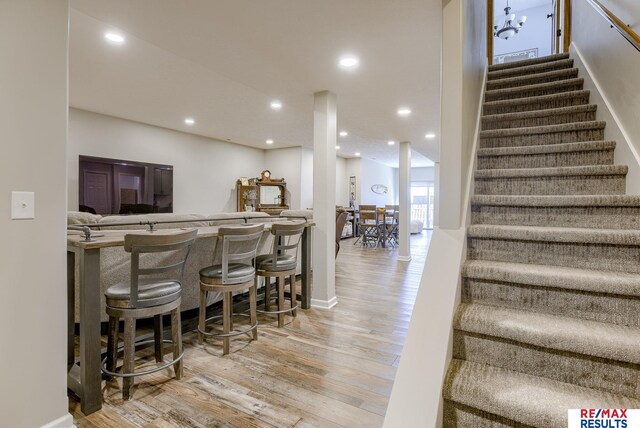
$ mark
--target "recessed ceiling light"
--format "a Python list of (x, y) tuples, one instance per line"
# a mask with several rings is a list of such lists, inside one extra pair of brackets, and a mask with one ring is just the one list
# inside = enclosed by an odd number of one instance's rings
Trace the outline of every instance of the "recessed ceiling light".
[(270, 145), (274, 144), (274, 140), (272, 139), (267, 139), (266, 142), (266, 144)]
[(433, 139), (437, 136), (433, 133), (427, 133), (425, 136), (426, 139)]
[(195, 120), (192, 118), (186, 118), (184, 121), (185, 124), (189, 125), (193, 125), (195, 124)]
[(270, 103), (270, 107), (274, 110), (279, 110), (282, 108), (282, 104), (280, 101), (276, 100), (275, 100)]
[(411, 109), (407, 107), (402, 107), (397, 110), (397, 114), (400, 116), (407, 116), (411, 114)]
[(386, 143), (391, 146), (395, 144), (395, 143), (396, 142), (391, 140)]
[(348, 56), (341, 57), (339, 61), (339, 65), (343, 68), (350, 69), (357, 67), (359, 63), (359, 59), (357, 57), (350, 55), (346, 55)]
[(345, 137), (348, 136), (348, 132), (346, 131), (340, 131), (339, 134), (341, 137)]
[(122, 35), (118, 33), (112, 32), (106, 32), (104, 36), (106, 40), (114, 44), (123, 44), (125, 41), (125, 37)]
[(357, 152), (353, 155), (358, 156), (362, 155), (358, 152)]
[(341, 146), (337, 145), (335, 146), (336, 150), (339, 150), (341, 148), (339, 147)]

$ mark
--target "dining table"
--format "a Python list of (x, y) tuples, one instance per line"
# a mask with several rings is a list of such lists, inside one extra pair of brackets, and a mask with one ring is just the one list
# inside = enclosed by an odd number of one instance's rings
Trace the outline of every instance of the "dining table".
[[(103, 351), (101, 344), (101, 297), (100, 293), (101, 271), (101, 250), (110, 247), (123, 247), (126, 233), (142, 233), (157, 234), (174, 232), (181, 228), (152, 230), (100, 230), (89, 240), (77, 231), (69, 231), (67, 236), (68, 344), (67, 350), (68, 358), (68, 367), (67, 386), (80, 400), (81, 410), (86, 416), (102, 408), (102, 377), (101, 366)], [(301, 243), (301, 307), (307, 310), (310, 306), (312, 281), (311, 274), (311, 230), (315, 223), (311, 220), (307, 220)], [(75, 355), (75, 297), (76, 263), (79, 271), (78, 281), (79, 339), (79, 359)], [(228, 225), (216, 226), (198, 227), (198, 238), (217, 237), (219, 228)], [(265, 222), (265, 233), (271, 229), (272, 223)]]

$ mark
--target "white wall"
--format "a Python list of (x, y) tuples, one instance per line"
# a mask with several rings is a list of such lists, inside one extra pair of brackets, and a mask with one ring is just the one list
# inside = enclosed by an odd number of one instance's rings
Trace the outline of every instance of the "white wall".
[(313, 208), (313, 150), (308, 148), (301, 148), (301, 160), (300, 183), (301, 192), (300, 199), (300, 209)]
[[(69, 199), (68, 206), (70, 210), (78, 210), (78, 155), (85, 155), (174, 165), (174, 213), (196, 213), (205, 215), (217, 212), (236, 212), (236, 180), (242, 176), (257, 177), (264, 168), (266, 153), (262, 150), (216, 140), (76, 109), (69, 109), (69, 140), (67, 158)], [(272, 172), (277, 179), (280, 174), (277, 170)]]
[[(597, 119), (607, 121), (604, 138), (618, 141), (615, 152), (615, 163), (628, 165), (630, 169), (627, 178), (627, 194), (640, 194), (640, 118), (640, 100), (638, 96), (640, 84), (640, 53), (618, 33), (586, 2), (573, 2), (572, 21), (578, 24), (572, 26), (572, 51), (576, 60), (576, 66), (580, 68), (580, 75), (585, 78), (585, 89), (592, 89), (590, 102), (598, 104)], [(625, 5), (626, 10), (633, 10), (637, 20), (640, 16), (640, 4), (632, 5), (621, 0), (617, 1), (611, 0), (608, 6)]]
[(343, 206), (348, 206), (349, 202), (348, 190), (349, 182), (349, 177), (347, 173), (347, 162), (346, 158), (336, 157), (336, 205)]
[[(505, 40), (494, 37), (494, 55), (521, 51), (533, 48), (538, 48), (538, 57), (546, 56), (551, 54), (552, 34), (552, 18), (546, 19), (547, 14), (553, 13), (553, 7), (550, 0), (549, 4), (532, 8), (521, 10), (512, 9), (512, 13), (515, 13), (517, 18), (524, 15), (528, 18), (523, 28), (515, 37)], [(494, 9), (495, 17), (495, 21), (494, 25), (498, 25), (500, 20), (504, 20), (504, 1), (496, 1)]]
[[(352, 158), (346, 160), (347, 203), (348, 205), (348, 184), (350, 176), (356, 176), (356, 205), (365, 204), (373, 204), (379, 206), (383, 206), (387, 204), (397, 204), (398, 196), (398, 169), (377, 162), (366, 158)], [(381, 184), (387, 186), (389, 190), (387, 194), (377, 194), (372, 191), (371, 187), (376, 184)]]
[(609, 9), (624, 22), (632, 28), (636, 33), (640, 33), (640, 2), (637, 0), (600, 0), (603, 5)]
[[(3, 296), (0, 300), (0, 334), (1, 340), (0, 365), (3, 369), (0, 394), (0, 425), (15, 428), (32, 428), (48, 424), (52, 427), (70, 427), (74, 421), (68, 413), (66, 358), (67, 329), (66, 294), (66, 204), (65, 149), (67, 137), (68, 90), (67, 81), (68, 4), (66, 0), (0, 1), (0, 129), (2, 145), (2, 166), (0, 170), (0, 198), (2, 209), (0, 224), (3, 239), (0, 245), (0, 282)], [(10, 191), (35, 191), (35, 220), (10, 220)]]
[(428, 182), (433, 183), (435, 180), (435, 167), (412, 167), (411, 170), (411, 182)]
[(361, 184), (362, 176), (361, 172), (362, 170), (361, 166), (362, 166), (360, 158), (350, 158), (346, 160), (346, 174), (347, 182), (349, 182), (350, 178), (354, 176), (356, 177), (356, 197), (355, 202), (356, 206), (360, 204), (361, 198), (360, 196), (361, 192)]

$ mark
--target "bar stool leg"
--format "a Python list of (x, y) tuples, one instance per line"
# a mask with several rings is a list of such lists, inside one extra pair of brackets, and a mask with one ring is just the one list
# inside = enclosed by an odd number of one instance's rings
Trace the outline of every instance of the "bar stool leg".
[[(118, 326), (119, 318), (111, 316), (109, 316), (108, 336), (107, 343), (107, 362), (106, 366), (109, 371), (115, 372), (117, 364), (117, 357), (118, 335)], [(107, 377), (109, 380), (113, 378), (109, 376)]]
[[(181, 324), (181, 320), (180, 307), (171, 310), (171, 333), (173, 345), (173, 358), (175, 359), (179, 358), (182, 352), (182, 341)], [(174, 364), (174, 368), (176, 379), (180, 380), (183, 374), (183, 370), (182, 359)]]
[[(257, 322), (257, 277), (254, 285), (250, 288), (249, 292), (250, 316), (250, 321), (251, 325), (255, 325)], [(252, 332), (253, 340), (258, 340), (258, 332), (256, 327)]]
[[(230, 301), (230, 297), (229, 299), (231, 293), (227, 292), (223, 292), (223, 333), (227, 335), (230, 331), (230, 322), (231, 314), (230, 305), (231, 307)], [(229, 336), (223, 336), (223, 355), (227, 355), (230, 349), (229, 344)]]
[(284, 326), (284, 312), (280, 312), (284, 310), (284, 296), (285, 280), (284, 276), (277, 276), (277, 286), (278, 298), (277, 302), (278, 306), (278, 311), (280, 311), (278, 314), (278, 327), (281, 328)]
[(265, 285), (264, 290), (265, 288), (265, 301), (264, 303), (265, 311), (270, 311), (270, 305), (271, 285), (271, 277), (265, 276), (264, 279)]
[[(123, 373), (127, 374), (134, 373), (135, 345), (135, 340), (136, 318), (124, 318), (124, 358)], [(123, 399), (128, 400), (133, 396), (134, 377), (123, 377)]]
[(163, 336), (163, 324), (162, 315), (154, 315), (154, 336), (155, 344), (154, 342), (155, 352), (155, 356), (156, 362), (162, 362), (163, 358), (163, 342), (162, 344)]
[[(297, 302), (296, 287), (296, 277), (293, 273), (290, 277), (290, 291), (291, 297), (290, 299), (292, 308), (296, 306)], [(297, 309), (293, 309), (292, 312), (292, 317), (296, 317), (297, 313)]]
[[(199, 331), (205, 331), (206, 310), (207, 294), (207, 290), (200, 289), (200, 293), (199, 324)], [(199, 332), (198, 335), (198, 343), (202, 345), (204, 340), (204, 335)]]

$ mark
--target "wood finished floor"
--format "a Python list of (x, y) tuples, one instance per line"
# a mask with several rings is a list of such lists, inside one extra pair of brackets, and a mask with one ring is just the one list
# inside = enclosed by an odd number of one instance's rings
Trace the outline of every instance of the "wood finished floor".
[(375, 249), (354, 247), (352, 239), (344, 240), (336, 265), (336, 288), (339, 304), (329, 311), (312, 309), (299, 311), (296, 319), (287, 318), (287, 325), (282, 329), (277, 329), (275, 320), (260, 315), (259, 340), (253, 342), (241, 335), (231, 341), (231, 354), (221, 358), (221, 348), (214, 339), (204, 348), (197, 344), (197, 336), (193, 333), (185, 334), (184, 377), (179, 381), (175, 380), (171, 369), (136, 379), (136, 386), (132, 400), (124, 402), (121, 397), (119, 381), (105, 382), (103, 389), (105, 403), (102, 410), (86, 417), (81, 413), (79, 404), (70, 399), (70, 410), (78, 427), (376, 427), (382, 424), (422, 272), (431, 232), (412, 236), (412, 262), (396, 262), (397, 249)]

